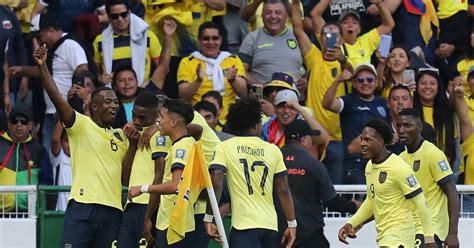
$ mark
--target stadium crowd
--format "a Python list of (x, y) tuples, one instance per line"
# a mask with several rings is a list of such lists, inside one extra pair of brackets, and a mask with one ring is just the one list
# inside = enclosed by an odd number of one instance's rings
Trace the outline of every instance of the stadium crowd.
[[(2, 85), (0, 109), (0, 185), (72, 185), (71, 192), (59, 194), (54, 209), (66, 212), (61, 247), (71, 243), (75, 247), (110, 247), (114, 241), (121, 247), (136, 247), (144, 242), (159, 247), (207, 247), (211, 237), (221, 243), (208, 202), (201, 196), (180, 213), (187, 217), (181, 227), (182, 239), (174, 239), (170, 233), (177, 225), (173, 221), (178, 188), (189, 166), (199, 160), (196, 150), (202, 151), (202, 163), (208, 167), (222, 215), (232, 214), (231, 247), (330, 247), (323, 233), (323, 207), (354, 215), (338, 234), (342, 243), (375, 218), (378, 245), (382, 247), (443, 247), (458, 247), (459, 202), (455, 184), (474, 184), (474, 0), (308, 0), (142, 0), (12, 0), (0, 2), (0, 81)], [(333, 184), (367, 184), (367, 198), (349, 200), (336, 194)], [(26, 197), (9, 195), (0, 200), (3, 209), (26, 208)], [(474, 202), (466, 197), (463, 208), (474, 210)], [(128, 200), (122, 201), (122, 186), (128, 187)]]

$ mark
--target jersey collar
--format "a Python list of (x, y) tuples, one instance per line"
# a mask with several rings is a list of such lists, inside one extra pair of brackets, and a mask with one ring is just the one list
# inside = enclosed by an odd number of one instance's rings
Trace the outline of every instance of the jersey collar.
[(270, 34), (269, 30), (268, 32), (263, 26), (263, 31), (269, 35), (272, 36), (283, 36), (288, 30), (288, 29), (286, 26), (285, 28), (280, 34), (274, 35)]
[(179, 141), (185, 138), (192, 137), (190, 134), (186, 134), (188, 135), (184, 135), (174, 141), (172, 144), (173, 145)]

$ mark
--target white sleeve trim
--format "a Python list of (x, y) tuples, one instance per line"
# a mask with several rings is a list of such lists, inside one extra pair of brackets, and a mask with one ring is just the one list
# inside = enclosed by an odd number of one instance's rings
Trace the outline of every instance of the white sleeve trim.
[(95, 9), (98, 11), (106, 10), (105, 9), (105, 5), (103, 5), (97, 8)]
[(341, 113), (344, 108), (344, 102), (342, 98), (338, 98), (339, 102), (340, 100), (340, 106), (341, 104), (339, 111), (338, 109), (338, 113)]
[(39, 3), (44, 6), (46, 7), (50, 5), (43, 0), (39, 0)]

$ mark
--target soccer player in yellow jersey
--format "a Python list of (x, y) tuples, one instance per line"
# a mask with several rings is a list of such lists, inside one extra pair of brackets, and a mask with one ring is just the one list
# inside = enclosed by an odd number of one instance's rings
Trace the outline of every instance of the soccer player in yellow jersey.
[[(251, 97), (238, 100), (230, 106), (226, 124), (231, 132), (237, 136), (220, 143), (216, 147), (214, 157), (210, 165), (211, 176), (218, 201), (221, 195), (224, 176), (226, 174), (231, 199), (232, 219), (232, 228), (230, 236), (230, 247), (245, 247), (254, 248), (273, 247), (277, 242), (277, 217), (273, 201), (273, 190), (276, 190), (286, 217), (288, 221), (288, 227), (284, 233), (284, 237), (282, 241), (287, 247), (291, 247), (296, 237), (296, 222), (292, 199), (287, 179), (287, 173), (282, 154), (278, 147), (262, 140), (258, 136), (261, 126), (261, 106), (259, 100)], [(216, 241), (221, 242), (216, 231), (216, 227), (212, 222), (211, 210), (209, 206), (204, 221), (208, 235)]]
[(363, 157), (369, 159), (365, 171), (367, 190), (367, 198), (356, 213), (339, 231), (339, 240), (347, 244), (346, 237), (354, 237), (356, 230), (373, 217), (375, 221), (377, 236), (376, 240), (379, 247), (413, 247), (415, 242), (415, 226), (411, 209), (416, 208), (422, 224), (425, 237), (425, 247), (436, 247), (430, 214), (422, 190), (415, 177), (413, 170), (399, 157), (386, 149), (386, 145), (391, 143), (393, 136), (390, 127), (382, 120), (374, 118), (367, 122), (361, 136), (361, 148)]
[[(131, 140), (124, 162), (132, 164), (122, 175), (122, 180), (124, 185), (128, 185), (130, 187), (145, 184), (156, 184), (161, 183), (165, 162), (164, 160), (172, 143), (167, 136), (161, 136), (157, 131), (150, 141), (150, 145), (151, 149), (138, 149), (137, 141), (132, 144)], [(136, 247), (141, 244), (145, 244), (142, 234), (149, 196), (148, 194), (144, 194), (134, 199), (133, 203), (127, 202), (122, 220), (119, 237), (119, 247)], [(158, 117), (158, 99), (153, 93), (145, 92), (135, 97), (134, 106), (132, 111), (133, 119), (133, 125), (139, 129), (147, 129), (150, 125), (155, 125), (155, 121)]]
[[(452, 171), (445, 154), (433, 144), (423, 139), (421, 134), (422, 128), (422, 122), (421, 115), (416, 109), (408, 108), (400, 112), (397, 119), (397, 129), (399, 137), (399, 141), (406, 146), (407, 149), (399, 155), (405, 162), (412, 166), (416, 176), (424, 192), (429, 207), (435, 234), (435, 240), (439, 248), (443, 246), (443, 241), (446, 246), (451, 247), (459, 247), (459, 242), (457, 236), (458, 229), (459, 209), (459, 201)], [(416, 229), (420, 229), (418, 224)]]
[(165, 159), (165, 165), (163, 178), (163, 182), (159, 184), (135, 186), (130, 189), (128, 197), (131, 201), (142, 193), (156, 193), (161, 194), (160, 204), (157, 217), (156, 229), (158, 229), (156, 239), (157, 247), (181, 247), (185, 248), (190, 247), (194, 247), (194, 232), (195, 228), (194, 217), (194, 208), (188, 208), (185, 214), (188, 216), (186, 226), (186, 234), (184, 239), (176, 243), (169, 245), (166, 237), (170, 219), (174, 206), (177, 194), (176, 194), (183, 170), (189, 159), (195, 139), (189, 135), (186, 127), (193, 119), (194, 115), (192, 107), (188, 104), (180, 100), (166, 99), (160, 111), (161, 117), (159, 122), (161, 135), (169, 136), (172, 142), (172, 146)]
[(112, 89), (104, 87), (97, 88), (91, 95), (91, 118), (74, 111), (59, 92), (46, 66), (47, 52), (46, 46), (42, 46), (35, 51), (33, 56), (38, 66), (45, 89), (57, 110), (61, 121), (67, 131), (71, 152), (72, 171), (74, 179), (64, 220), (64, 227), (60, 247), (70, 244), (74, 247), (112, 247), (118, 236), (122, 213), (121, 194), (122, 190), (121, 177), (123, 168), (122, 163), (127, 150), (128, 142), (122, 130), (111, 129), (111, 125), (114, 121), (118, 110), (118, 98)]

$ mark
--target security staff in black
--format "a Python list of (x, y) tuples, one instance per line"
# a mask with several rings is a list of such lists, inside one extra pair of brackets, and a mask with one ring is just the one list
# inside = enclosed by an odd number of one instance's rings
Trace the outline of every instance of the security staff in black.
[[(308, 152), (312, 145), (312, 141), (311, 136), (315, 136), (320, 134), (320, 130), (312, 130), (305, 120), (295, 120), (286, 127), (285, 132), (286, 145), (281, 148), (283, 155), (285, 164), (288, 170), (288, 182), (293, 196), (293, 200), (297, 221), (298, 219), (297, 237), (293, 247), (315, 247), (322, 248), (329, 247), (329, 243), (324, 235), (323, 229), (324, 225), (323, 216), (323, 202), (329, 209), (344, 213), (348, 212), (355, 213), (360, 203), (355, 201), (351, 202), (337, 195), (328, 173), (324, 165), (319, 161), (313, 158)], [(286, 218), (278, 202), (277, 208), (280, 238), (286, 226)]]

